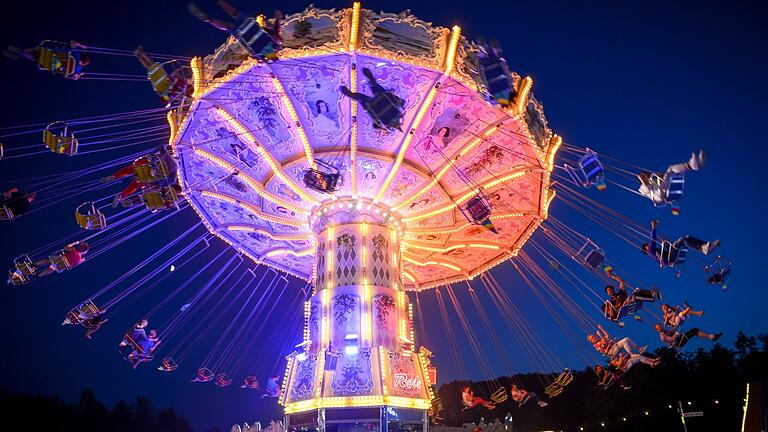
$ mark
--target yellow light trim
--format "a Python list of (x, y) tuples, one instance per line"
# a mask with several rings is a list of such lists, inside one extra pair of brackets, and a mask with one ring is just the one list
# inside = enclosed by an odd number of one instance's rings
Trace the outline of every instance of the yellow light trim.
[(270, 166), (274, 174), (288, 186), (294, 192), (313, 205), (317, 205), (321, 203), (310, 195), (296, 184), (291, 178), (287, 176), (280, 165), (268, 151), (258, 141), (253, 134), (248, 131), (244, 126), (227, 111), (223, 108), (217, 106), (216, 110), (232, 128), (236, 131), (238, 136), (241, 140), (245, 138), (247, 144), (256, 147), (260, 154), (267, 162)]
[[(416, 221), (437, 215), (455, 208), (459, 205), (477, 194), (476, 190), (470, 190), (450, 204), (432, 211), (402, 219), (403, 222), (409, 222)], [(506, 182), (523, 176), (529, 172), (529, 167), (524, 169), (493, 180), (480, 186), (480, 189), (489, 189)]]
[(301, 141), (304, 148), (305, 156), (311, 168), (316, 169), (317, 165), (314, 159), (313, 150), (310, 144), (293, 105), (284, 88), (281, 82), (273, 72), (272, 84), (280, 95), (287, 109), (292, 120), (296, 126)]
[(747, 412), (749, 404), (750, 389), (750, 385), (751, 384), (747, 383), (746, 388), (746, 393), (745, 402), (743, 410), (743, 414), (741, 431), (744, 432), (745, 430), (746, 420), (747, 416)]
[(369, 320), (368, 308), (369, 302), (369, 291), (367, 275), (367, 260), (368, 256), (367, 247), (367, 241), (368, 227), (366, 223), (360, 224), (361, 248), (361, 275), (362, 279), (361, 288), (362, 293), (361, 298), (363, 299), (362, 303), (361, 326), (362, 340), (367, 343), (371, 338), (371, 326)]
[(418, 244), (403, 241), (405, 242), (401, 243), (408, 248), (424, 250), (428, 251), (433, 252), (445, 253), (453, 250), (463, 248), (468, 246), (465, 244), (456, 244), (446, 247), (440, 247)]
[(273, 240), (282, 241), (296, 241), (307, 240), (311, 238), (311, 233), (301, 234), (273, 233), (265, 229), (254, 226), (238, 224), (232, 224), (230, 225), (224, 225), (225, 229), (232, 231), (240, 231), (257, 233), (265, 236)]
[(194, 57), (191, 61), (192, 76), (193, 90), (192, 98), (196, 99), (205, 92), (205, 87), (203, 79), (203, 65), (201, 57)]
[(226, 194), (208, 190), (203, 190), (201, 192), (202, 196), (207, 197), (216, 198), (226, 202), (240, 206), (250, 211), (265, 220), (288, 226), (308, 228), (308, 223), (292, 219), (284, 218), (265, 213), (252, 204)]
[(177, 131), (176, 124), (174, 117), (174, 110), (169, 110), (166, 115), (166, 119), (169, 125), (170, 132), (169, 135), (169, 144), (173, 147), (174, 141), (175, 143), (176, 135)]
[(213, 154), (198, 148), (194, 148), (194, 152), (198, 155), (227, 171), (238, 172), (238, 178), (242, 179), (247, 184), (263, 198), (271, 202), (301, 215), (308, 215), (305, 209), (294, 205), (267, 191), (262, 184), (244, 172), (239, 170), (235, 165)]
[(542, 218), (544, 219), (548, 218), (548, 211), (551, 204), (551, 203), (556, 196), (556, 190), (552, 189), (550, 189), (549, 196), (546, 201), (544, 208), (542, 210)]
[(410, 282), (415, 283), (416, 283), (416, 279), (415, 278), (409, 271), (405, 270), (403, 270), (402, 273)]
[(316, 251), (312, 248), (309, 248), (297, 251), (291, 249), (281, 248), (279, 249), (274, 249), (267, 252), (264, 255), (265, 258), (283, 255), (292, 255), (298, 257), (302, 257), (310, 255)]
[(384, 362), (389, 358), (386, 355), (385, 349), (383, 346), (379, 346), (379, 358), (380, 370), (382, 389), (382, 393), (384, 396), (388, 395), (388, 389), (386, 383), (386, 376), (387, 368)]
[[(447, 163), (436, 173), (431, 181), (420, 190), (413, 195), (410, 196), (409, 199), (392, 208), (396, 211), (401, 209), (412, 202), (417, 198), (427, 192), (438, 183), (441, 178), (453, 167), (453, 164)], [(497, 126), (493, 126), (482, 133), (481, 136), (475, 138), (462, 148), (462, 150), (451, 160), (455, 160), (463, 156), (479, 144), (484, 141), (499, 129)]]
[[(358, 104), (354, 102), (350, 102), (352, 119), (351, 124), (350, 163), (351, 167), (352, 195), (354, 199), (358, 199), (357, 161), (358, 141), (357, 143), (358, 127), (357, 120), (358, 108)], [(357, 68), (350, 68), (350, 84), (352, 92), (357, 92), (358, 80)]]
[(521, 114), (525, 111), (525, 107), (527, 103), (530, 91), (532, 87), (533, 83), (533, 79), (530, 77), (525, 77), (520, 83), (520, 88), (518, 92), (518, 97), (516, 103), (516, 112)]
[(454, 69), (455, 57), (458, 44), (461, 33), (461, 28), (458, 26), (453, 26), (452, 30), (451, 39), (449, 45), (447, 54), (444, 74), (450, 75)]
[(334, 397), (318, 398), (291, 403), (285, 405), (285, 413), (289, 414), (322, 408), (364, 407), (380, 406), (384, 405), (393, 407), (404, 408), (411, 408), (425, 410), (430, 407), (430, 402), (424, 399), (410, 398), (391, 396), (357, 396), (353, 397)]
[(259, 26), (262, 27), (262, 28), (266, 26), (266, 19), (265, 15), (261, 14), (260, 14), (256, 17), (256, 21)]
[(403, 255), (403, 260), (421, 267), (432, 265), (437, 265), (441, 266), (457, 271), (465, 273), (467, 272), (459, 267), (452, 264), (440, 261), (432, 261), (422, 262), (414, 259), (407, 256)]
[(501, 247), (497, 245), (490, 244), (476, 243), (472, 243), (468, 244), (468, 247), (473, 248), (481, 248), (486, 249), (497, 250), (501, 249)]
[(554, 168), (554, 159), (558, 150), (562, 144), (562, 138), (558, 135), (554, 135), (550, 140), (550, 147), (548, 151), (547, 160), (547, 169), (551, 172)]
[(359, 28), (360, 8), (360, 2), (354, 2), (352, 9), (352, 16), (348, 51), (355, 51), (357, 48)]

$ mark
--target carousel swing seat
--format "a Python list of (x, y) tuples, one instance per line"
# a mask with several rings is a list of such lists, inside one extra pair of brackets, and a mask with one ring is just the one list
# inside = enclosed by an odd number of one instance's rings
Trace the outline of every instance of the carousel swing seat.
[(14, 286), (22, 285), (28, 282), (36, 276), (36, 268), (33, 262), (28, 255), (22, 255), (14, 259), (14, 269), (10, 271), (9, 282)]
[(679, 271), (678, 266), (687, 262), (688, 246), (677, 246), (673, 243), (667, 240), (663, 240), (660, 244), (660, 251), (659, 255), (660, 259), (660, 267), (666, 266), (675, 268), (679, 277)]
[(630, 297), (628, 300), (617, 309), (609, 300), (604, 303), (604, 310), (606, 318), (614, 322), (618, 322), (626, 316), (637, 314), (643, 307), (643, 302)]
[(60, 273), (71, 269), (71, 266), (66, 256), (66, 253), (63, 249), (49, 256), (50, 261), (51, 265), (57, 273)]
[(501, 387), (495, 391), (491, 394), (490, 398), (493, 403), (497, 405), (502, 403), (506, 401), (508, 399), (508, 395), (505, 388)]
[(585, 267), (589, 269), (601, 268), (605, 267), (605, 261), (606, 259), (605, 254), (591, 239), (587, 239), (585, 243), (576, 253), (576, 254), (571, 257)]
[(604, 168), (596, 152), (586, 147), (586, 153), (577, 160), (575, 168), (565, 163), (564, 168), (567, 171), (574, 183), (584, 188), (588, 188), (594, 186), (601, 191), (606, 189), (605, 174)]
[(74, 134), (69, 132), (68, 124), (62, 121), (58, 121), (48, 125), (43, 132), (43, 142), (49, 150), (57, 154), (73, 155), (77, 153), (78, 147), (78, 141)]
[(233, 35), (237, 40), (246, 50), (250, 56), (261, 61), (274, 60), (277, 58), (276, 52), (278, 48), (278, 44), (274, 40), (258, 23), (256, 19), (252, 17), (246, 17), (234, 31)]
[(553, 398), (561, 394), (564, 390), (563, 386), (556, 382), (553, 382), (545, 388), (545, 393), (548, 397)]
[(399, 129), (402, 116), (402, 101), (390, 91), (383, 91), (374, 95), (366, 105), (365, 108), (372, 118), (375, 127), (382, 129)]
[(572, 370), (566, 369), (556, 378), (554, 382), (564, 387), (571, 383), (573, 380), (573, 375), (571, 371)]
[(99, 230), (104, 228), (107, 226), (105, 214), (96, 207), (95, 202), (86, 202), (77, 207), (75, 217), (77, 224), (82, 228), (86, 230)]
[(220, 387), (226, 387), (232, 384), (232, 379), (225, 373), (221, 373), (215, 376), (215, 384)]
[(176, 361), (170, 357), (164, 357), (161, 364), (157, 369), (161, 371), (167, 372), (171, 372), (177, 369), (178, 365)]
[(80, 324), (95, 317), (101, 313), (100, 309), (89, 299), (69, 311), (63, 324), (73, 324), (75, 325)]
[(661, 207), (670, 206), (673, 215), (679, 215), (680, 208), (677, 202), (683, 198), (685, 180), (684, 173), (668, 173), (662, 176), (655, 174), (651, 175), (650, 180), (654, 186), (661, 190), (665, 201), (653, 204), (657, 207)]
[(55, 75), (59, 75), (67, 79), (77, 80), (81, 74), (81, 66), (80, 51), (72, 50), (68, 43), (52, 41), (44, 41), (38, 48), (38, 69), (49, 71)]
[(502, 105), (506, 105), (510, 104), (515, 94), (514, 84), (511, 79), (508, 71), (502, 59), (489, 57), (480, 61), (480, 70), (488, 92), (492, 98), (492, 102), (497, 102)]
[(0, 208), (0, 221), (13, 221), (15, 216), (14, 215), (13, 211), (5, 204), (3, 204)]
[(478, 195), (469, 199), (466, 204), (460, 208), (471, 224), (482, 225), (484, 221), (488, 219), (492, 210), (490, 203), (480, 192)]
[[(172, 60), (163, 63), (155, 62), (147, 72), (147, 76), (155, 92), (166, 102), (171, 104), (181, 99), (188, 94), (190, 86), (188, 78), (184, 73), (183, 67), (178, 64), (177, 60)], [(170, 68), (170, 73), (166, 67)]]
[(250, 376), (245, 377), (244, 382), (241, 386), (241, 388), (257, 390), (260, 389), (259, 383), (255, 375), (250, 375)]
[(215, 374), (209, 369), (205, 367), (201, 367), (203, 368), (198, 369), (196, 373), (196, 377), (191, 382), (209, 382), (215, 378)]
[(727, 290), (727, 281), (731, 274), (732, 264), (731, 260), (722, 256), (717, 256), (713, 261), (704, 268), (708, 282), (712, 284), (721, 285), (723, 290)]
[(156, 154), (153, 154), (146, 157), (140, 158), (133, 162), (132, 166), (136, 180), (140, 183), (146, 184), (155, 182), (166, 179), (169, 175), (169, 170), (166, 163)]
[(136, 338), (133, 330), (130, 330), (125, 333), (123, 340), (125, 344), (121, 344), (120, 351), (125, 360), (129, 361), (134, 358), (138, 358), (150, 360), (153, 358), (152, 353), (147, 353)]
[(340, 172), (337, 168), (321, 160), (316, 159), (317, 168), (311, 168), (305, 171), (303, 179), (304, 183), (310, 189), (322, 193), (331, 194), (337, 190), (340, 184)]
[(178, 208), (178, 195), (172, 187), (163, 188), (151, 187), (144, 187), (142, 190), (142, 200), (147, 208), (154, 212), (167, 209), (174, 207)]

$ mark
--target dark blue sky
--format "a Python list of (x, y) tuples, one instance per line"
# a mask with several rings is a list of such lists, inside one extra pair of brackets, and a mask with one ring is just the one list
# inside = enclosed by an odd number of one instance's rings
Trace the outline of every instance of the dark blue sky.
[[(597, 240), (615, 261), (646, 284), (657, 284), (672, 303), (686, 300), (708, 312), (698, 323), (704, 330), (725, 330), (724, 343), (731, 344), (738, 330), (755, 333), (768, 330), (765, 309), (768, 278), (763, 270), (766, 240), (764, 163), (767, 155), (764, 139), (768, 39), (766, 2), (553, 2), (427, 2), (373, 1), (362, 4), (366, 8), (396, 12), (409, 8), (421, 18), (441, 26), (460, 25), (465, 35), (499, 39), (512, 69), (535, 78), (534, 94), (543, 102), (550, 125), (572, 145), (586, 146), (644, 167), (661, 169), (701, 147), (708, 151), (709, 163), (703, 172), (689, 176), (682, 215), (675, 218), (638, 197), (614, 187), (605, 192), (587, 191), (588, 195), (641, 222), (661, 217), (663, 231), (671, 236), (688, 233), (723, 240), (722, 251), (735, 260), (734, 276), (727, 294), (703, 283), (698, 259), (679, 280), (657, 269), (655, 264), (601, 228), (578, 217), (564, 204), (555, 200), (551, 214)], [(189, 211), (174, 220), (68, 274), (60, 275), (27, 286), (3, 288), (0, 301), (7, 307), (2, 319), (6, 348), (0, 362), (4, 377), (0, 384), (11, 391), (40, 392), (72, 398), (83, 388), (91, 387), (108, 403), (145, 394), (161, 406), (171, 405), (193, 421), (198, 430), (264, 416), (272, 405), (241, 389), (191, 385), (185, 381), (208, 350), (200, 346), (186, 369), (175, 375), (161, 375), (148, 366), (133, 372), (118, 356), (114, 349), (122, 331), (172, 289), (165, 286), (127, 306), (91, 343), (84, 340), (79, 329), (58, 327), (65, 311), (195, 222), (196, 216)], [(223, 35), (187, 15), (184, 1), (127, 2), (64, 2), (44, 7), (33, 1), (0, 6), (0, 45), (32, 46), (42, 39), (76, 39), (91, 45), (128, 50), (142, 43), (148, 51), (190, 56), (206, 54), (223, 41)], [(92, 81), (70, 82), (52, 78), (24, 62), (1, 61), (0, 76), (3, 87), (1, 127), (156, 107), (158, 101), (146, 82)], [(583, 367), (588, 345), (570, 343), (508, 264), (493, 272), (563, 366)], [(33, 249), (74, 230), (71, 215), (74, 202), (69, 201), (13, 223), (0, 225), (1, 261), (8, 264), (17, 253)], [(66, 171), (86, 162), (48, 155), (0, 163), (0, 181)], [(505, 365), (488, 350), (495, 373), (506, 374), (533, 370), (500, 318), (489, 316), (515, 362)], [(280, 337), (301, 312), (298, 308), (277, 315), (280, 321), (259, 336), (265, 342), (250, 354), (270, 365), (286, 352), (274, 352), (270, 337)], [(434, 325), (435, 333), (427, 337), (437, 356), (441, 381), (458, 377), (440, 326)], [(130, 58), (116, 59), (93, 56), (93, 71), (141, 74), (142, 68)], [(659, 341), (648, 325), (630, 323), (622, 333), (653, 346)], [(459, 326), (457, 345), (467, 350), (465, 364), (472, 378), (481, 378)], [(424, 295), (425, 322), (440, 322), (432, 292)], [(7, 147), (37, 144), (38, 135), (4, 139)], [(306, 3), (285, 0), (279, 6), (289, 14), (303, 9)], [(122, 153), (118, 151), (89, 157), (93, 164)], [(317, 1), (319, 7), (347, 7), (350, 3)], [(237, 3), (245, 10), (274, 5)], [(279, 305), (287, 304), (300, 284), (294, 282), (291, 293)]]

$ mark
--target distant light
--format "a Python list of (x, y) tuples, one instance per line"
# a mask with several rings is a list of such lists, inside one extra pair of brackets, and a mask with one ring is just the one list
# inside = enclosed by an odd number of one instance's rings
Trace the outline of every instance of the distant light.
[(605, 423), (601, 422), (601, 427), (605, 427)]
[(693, 404), (691, 403), (693, 402), (689, 401), (687, 403), (689, 406)]
[(359, 354), (359, 350), (357, 346), (346, 346), (344, 349), (346, 355), (350, 356)]
[(622, 417), (622, 420), (626, 422), (627, 421), (626, 417)]
[(305, 361), (308, 357), (306, 353), (307, 352), (302, 352), (295, 356), (298, 361)]
[(645, 415), (649, 415), (649, 411), (645, 411), (644, 413)]
[(582, 431), (585, 429), (582, 427), (579, 428), (581, 432)]
[(171, 265), (170, 267), (170, 271), (172, 272), (175, 271), (176, 267), (175, 269), (175, 265)]
[(719, 404), (719, 401), (718, 400), (714, 400), (715, 405), (716, 404)]
[(673, 408), (672, 405), (668, 405), (668, 408), (672, 409)]

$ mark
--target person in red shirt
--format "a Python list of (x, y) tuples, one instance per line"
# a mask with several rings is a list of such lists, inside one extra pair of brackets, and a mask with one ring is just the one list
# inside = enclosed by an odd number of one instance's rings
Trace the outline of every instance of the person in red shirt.
[[(68, 265), (68, 269), (74, 268), (85, 261), (84, 255), (88, 252), (89, 246), (87, 242), (82, 242), (78, 241), (73, 243), (68, 244), (61, 252), (66, 260)], [(39, 267), (42, 266), (47, 266), (41, 272), (37, 274), (37, 277), (44, 277), (58, 271), (49, 257), (36, 262), (35, 265)]]

